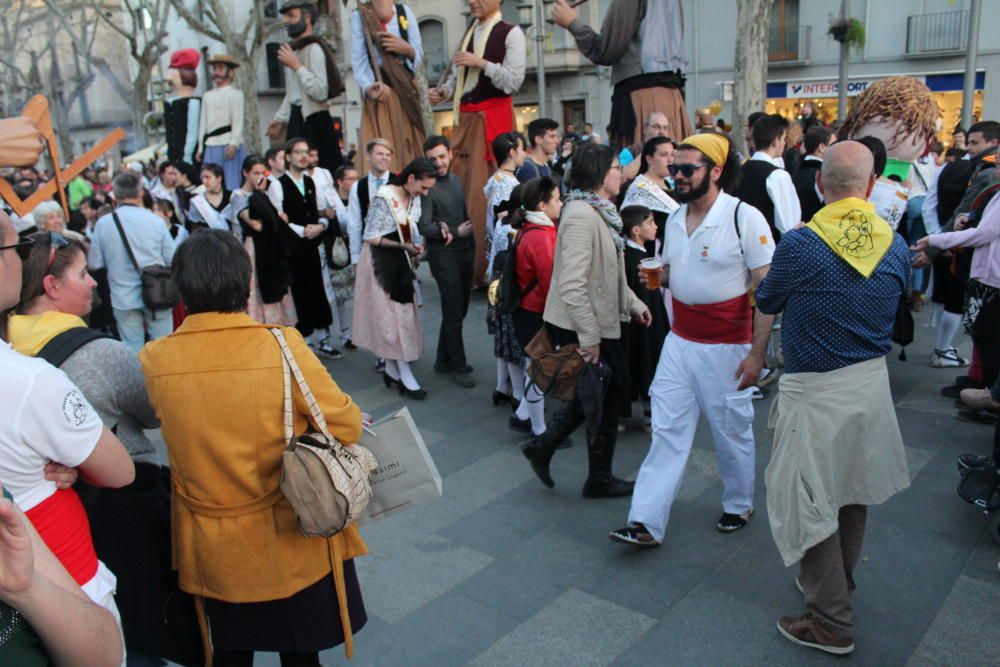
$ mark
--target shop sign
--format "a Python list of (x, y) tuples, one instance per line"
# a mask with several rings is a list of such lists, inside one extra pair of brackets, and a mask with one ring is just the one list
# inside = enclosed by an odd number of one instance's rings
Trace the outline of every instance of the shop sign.
[[(790, 82), (786, 84), (787, 91), (786, 98), (830, 98), (838, 96), (839, 86), (837, 81), (825, 80), (827, 81), (812, 81)], [(859, 95), (871, 85), (883, 77), (869, 79), (853, 79), (848, 81), (847, 88), (847, 96), (851, 97)], [(924, 82), (924, 76), (912, 77)]]

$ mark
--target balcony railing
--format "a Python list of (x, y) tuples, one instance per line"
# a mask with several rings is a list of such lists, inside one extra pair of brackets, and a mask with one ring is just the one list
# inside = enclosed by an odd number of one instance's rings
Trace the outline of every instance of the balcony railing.
[(907, 24), (907, 43), (906, 54), (911, 55), (956, 51), (962, 51), (966, 49), (969, 25), (969, 11), (952, 11), (947, 12), (909, 16)]
[(801, 25), (782, 28), (778, 26), (772, 26), (769, 34), (768, 57), (769, 63), (792, 62), (802, 62), (810, 60), (811, 26)]

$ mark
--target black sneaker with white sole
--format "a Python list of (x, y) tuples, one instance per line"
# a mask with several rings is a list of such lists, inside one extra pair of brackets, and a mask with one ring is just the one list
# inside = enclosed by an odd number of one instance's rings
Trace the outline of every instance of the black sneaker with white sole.
[(609, 533), (609, 539), (616, 542), (641, 547), (655, 547), (661, 545), (652, 536), (643, 524), (639, 523), (631, 523), (627, 527), (615, 530)]
[(717, 528), (720, 532), (727, 533), (736, 531), (745, 527), (748, 523), (750, 518), (753, 514), (753, 508), (743, 515), (740, 515), (727, 513), (723, 513), (717, 524)]

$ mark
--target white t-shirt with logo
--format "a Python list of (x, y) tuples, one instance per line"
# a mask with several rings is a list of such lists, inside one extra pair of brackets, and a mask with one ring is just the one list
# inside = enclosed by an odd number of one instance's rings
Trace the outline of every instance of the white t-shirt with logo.
[[(662, 256), (664, 264), (669, 266), (669, 288), (674, 298), (685, 304), (696, 305), (719, 303), (733, 299), (748, 292), (750, 284), (750, 271), (770, 264), (775, 245), (770, 229), (763, 215), (756, 208), (721, 191), (701, 224), (689, 238), (686, 228), (687, 204), (683, 205), (668, 217)], [(739, 237), (733, 219), (739, 203), (738, 220), (740, 232)]]
[(44, 479), (44, 466), (51, 461), (70, 467), (80, 466), (94, 450), (102, 434), (103, 424), (97, 412), (65, 373), (43, 360), (25, 356), (14, 351), (6, 342), (0, 341), (0, 393), (4, 414), (0, 422), (0, 481), (24, 512), (32, 509), (57, 491), (55, 483)]

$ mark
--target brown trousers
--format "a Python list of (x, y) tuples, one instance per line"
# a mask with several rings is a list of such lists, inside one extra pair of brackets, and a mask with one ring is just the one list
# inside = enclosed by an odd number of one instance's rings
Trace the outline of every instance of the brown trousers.
[(483, 111), (469, 113), (465, 112), (460, 114), (459, 123), (451, 137), (453, 152), (452, 172), (460, 179), (466, 200), (466, 208), (473, 226), (476, 250), (474, 262), (473, 282), (477, 285), (484, 285), (487, 262), (484, 249), (486, 232), (485, 222), (487, 205), (483, 191), (485, 184), (497, 167), (495, 162), (487, 159), (485, 143), (485, 124)]
[(854, 632), (852, 598), (855, 587), (853, 572), (860, 555), (866, 523), (867, 507), (862, 505), (847, 505), (840, 509), (838, 519), (839, 526), (837, 532), (807, 551), (800, 562), (799, 580), (802, 585), (807, 609), (825, 625), (839, 638), (852, 638)]

